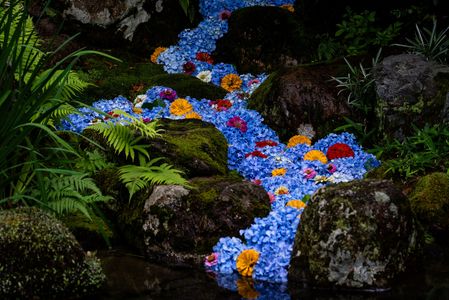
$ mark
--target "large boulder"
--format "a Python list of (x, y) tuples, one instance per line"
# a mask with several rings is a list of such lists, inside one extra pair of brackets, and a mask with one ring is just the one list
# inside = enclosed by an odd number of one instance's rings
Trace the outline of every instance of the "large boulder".
[(224, 175), (228, 172), (227, 163), (227, 142), (224, 136), (216, 127), (209, 123), (193, 119), (176, 120), (166, 119), (160, 119), (158, 122), (163, 135), (159, 138), (148, 141), (150, 145), (151, 153), (153, 157), (166, 157), (167, 161), (174, 166), (184, 172), (186, 176), (190, 178), (200, 176)]
[(383, 117), (383, 129), (387, 135), (400, 139), (413, 133), (414, 129), (409, 125), (413, 124), (419, 127), (427, 123), (433, 124), (449, 120), (449, 67), (439, 65), (425, 59), (424, 57), (412, 54), (401, 54), (387, 57), (379, 64), (376, 67), (374, 72), (376, 91), (380, 110)]
[(427, 231), (437, 236), (442, 235), (449, 237), (449, 175), (444, 173), (436, 172), (427, 175), (419, 179), (410, 195), (410, 200), (412, 209)]
[(248, 107), (257, 110), (264, 118), (266, 124), (276, 131), (277, 131), (281, 138), (286, 139), (295, 134), (298, 127), (302, 124), (311, 124), (319, 135), (324, 135), (337, 126), (344, 116), (348, 116), (350, 112), (345, 99), (338, 95), (338, 90), (335, 83), (330, 81), (331, 76), (336, 76), (340, 73), (342, 69), (340, 64), (315, 64), (317, 65), (299, 66), (280, 70), (271, 74), (268, 78), (253, 94), (248, 102)]
[(292, 66), (305, 61), (309, 61), (310, 52), (312, 47), (309, 46), (309, 40), (305, 38), (300, 25), (294, 14), (285, 9), (277, 7), (260, 7), (256, 6), (241, 9), (233, 12), (229, 20), (229, 31), (217, 43), (217, 48), (213, 54), (216, 59), (215, 60), (235, 64), (240, 73), (253, 73), (269, 72), (277, 69), (282, 66)]
[(221, 236), (237, 236), (240, 229), (250, 226), (254, 218), (265, 216), (269, 211), (269, 198), (263, 188), (235, 177), (221, 177), (197, 178), (189, 181), (193, 188), (189, 189), (179, 186), (168, 185), (155, 187), (147, 198), (142, 197), (137, 201), (123, 207), (119, 212), (118, 222), (129, 242), (137, 248), (151, 260), (163, 261), (169, 263), (199, 266), (203, 263), (204, 256), (210, 252)]
[[(51, 3), (52, 20), (58, 29), (58, 22), (64, 21), (63, 31), (71, 34), (81, 32), (81, 39), (88, 44), (103, 47), (118, 47), (130, 46), (133, 50), (146, 55), (159, 46), (168, 46), (176, 43), (179, 33), (187, 27), (194, 26), (184, 12), (178, 0), (131, 0), (127, 1), (117, 0), (96, 1), (76, 0), (58, 0)], [(36, 15), (43, 10), (45, 0), (35, 0), (30, 10)], [(189, 1), (194, 11), (198, 11), (198, 1)], [(199, 18), (200, 14), (196, 13), (195, 24)]]
[(94, 291), (102, 285), (105, 279), (99, 262), (95, 257), (86, 255), (70, 231), (52, 216), (40, 210), (33, 208), (21, 208), (23, 209), (6, 210), (0, 211), (0, 295), (7, 298), (36, 299), (36, 297), (44, 299), (53, 298), (65, 298), (84, 295)]
[(289, 278), (292, 282), (305, 281), (314, 286), (328, 288), (363, 289), (388, 289), (396, 276), (405, 270), (419, 244), (420, 235), (417, 229), (417, 224), (407, 199), (390, 181), (362, 180), (319, 189), (313, 197), (301, 217), (301, 221), (296, 235), (289, 274)]

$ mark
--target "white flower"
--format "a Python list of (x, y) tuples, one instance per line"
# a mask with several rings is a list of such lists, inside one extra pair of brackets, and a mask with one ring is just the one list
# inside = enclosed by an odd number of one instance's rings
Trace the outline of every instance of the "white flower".
[(143, 104), (147, 98), (148, 97), (144, 94), (140, 94), (142, 95), (138, 95), (135, 99), (134, 102), (134, 106), (138, 108), (141, 108)]
[(335, 172), (328, 178), (332, 183), (336, 183), (347, 182), (354, 180), (354, 177), (350, 175), (339, 172)]
[(204, 82), (208, 83), (210, 82), (212, 78), (212, 74), (211, 71), (207, 70), (199, 72), (197, 76), (195, 76)]

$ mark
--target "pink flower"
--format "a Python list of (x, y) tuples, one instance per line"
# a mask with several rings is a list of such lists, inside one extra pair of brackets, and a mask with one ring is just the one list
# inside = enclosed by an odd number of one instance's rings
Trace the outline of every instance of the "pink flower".
[(165, 99), (166, 100), (172, 101), (177, 98), (177, 92), (172, 89), (167, 88), (167, 89), (162, 90), (159, 95), (161, 99)]
[(275, 200), (275, 195), (273, 193), (269, 192), (267, 193), (268, 195), (270, 200), (270, 204), (274, 203), (276, 199)]
[(332, 173), (331, 174), (335, 172), (337, 169), (335, 165), (331, 163), (331, 165), (330, 163), (327, 167), (328, 172)]
[(206, 257), (204, 263), (206, 266), (210, 267), (216, 265), (218, 262), (218, 253), (215, 253), (215, 252), (207, 256)]
[(259, 179), (253, 179), (251, 182), (257, 185), (261, 185), (262, 183), (263, 182)]
[(244, 120), (237, 116), (234, 116), (234, 117), (228, 120), (226, 124), (226, 125), (230, 127), (234, 127), (240, 129), (241, 132), (244, 133), (247, 131), (247, 124)]
[(313, 179), (317, 174), (317, 173), (314, 169), (310, 168), (306, 168), (301, 171), (304, 173), (304, 177), (308, 179)]
[(260, 80), (256, 78), (251, 80), (247, 83), (247, 84), (248, 87), (252, 86), (251, 85), (260, 83)]
[(147, 118), (143, 118), (143, 122), (146, 124), (151, 122), (151, 118), (145, 117)]

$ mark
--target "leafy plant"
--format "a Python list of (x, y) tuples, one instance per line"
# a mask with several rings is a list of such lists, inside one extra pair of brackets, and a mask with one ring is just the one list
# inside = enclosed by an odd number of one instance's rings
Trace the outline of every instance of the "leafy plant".
[(179, 3), (183, 10), (185, 14), (189, 19), (192, 24), (195, 17), (195, 9), (190, 0), (179, 0)]
[(442, 62), (446, 62), (448, 58), (449, 50), (449, 38), (447, 34), (449, 29), (448, 27), (441, 31), (437, 31), (437, 23), (436, 19), (433, 19), (433, 24), (432, 29), (425, 28), (421, 29), (415, 23), (416, 30), (414, 39), (405, 38), (408, 44), (393, 44), (393, 45), (401, 47), (407, 48), (411, 53), (420, 54), (426, 57), (427, 59)]
[(65, 43), (52, 53), (44, 53), (39, 50), (40, 42), (35, 32), (30, 17), (26, 14), (29, 1), (0, 1), (0, 109), (2, 113), (0, 120), (0, 203), (8, 207), (20, 204), (36, 205), (57, 213), (65, 213), (76, 209), (89, 216), (92, 211), (92, 203), (107, 200), (93, 184), (84, 169), (74, 170), (74, 162), (82, 158), (79, 152), (57, 135), (50, 127), (53, 118), (71, 109), (69, 98), (75, 93), (84, 88), (85, 83), (77, 79), (72, 70), (73, 66), (82, 55), (95, 54), (111, 57), (95, 51), (76, 51), (47, 69), (52, 55), (64, 47)]
[(187, 181), (181, 176), (182, 172), (165, 163), (159, 164), (162, 158), (151, 159), (147, 150), (148, 144), (139, 142), (160, 136), (156, 122), (145, 123), (141, 120), (130, 115), (123, 111), (118, 110), (114, 110), (114, 115), (122, 115), (121, 124), (112, 121), (93, 124), (87, 128), (97, 131), (106, 139), (107, 144), (118, 154), (122, 153), (128, 158), (139, 165), (130, 164), (119, 167), (119, 172), (120, 178), (127, 188), (131, 199), (134, 194), (140, 190), (147, 187), (152, 184), (173, 184), (189, 186)]
[(372, 70), (378, 62), (381, 54), (381, 48), (374, 59), (372, 59), (372, 67), (364, 67), (360, 62), (358, 66), (353, 66), (345, 57), (344, 59), (348, 67), (349, 71), (346, 76), (336, 77), (332, 77), (332, 80), (336, 81), (339, 89), (339, 93), (346, 93), (348, 104), (359, 110), (360, 110), (366, 114), (373, 111), (376, 105), (375, 99), (374, 80)]
[(423, 128), (414, 127), (415, 135), (406, 138), (402, 141), (396, 139), (391, 141), (384, 141), (373, 149), (373, 153), (384, 161), (385, 173), (394, 176), (400, 176), (406, 179), (410, 177), (422, 174), (428, 171), (445, 171), (449, 166), (449, 126), (443, 124), (430, 126), (427, 125)]

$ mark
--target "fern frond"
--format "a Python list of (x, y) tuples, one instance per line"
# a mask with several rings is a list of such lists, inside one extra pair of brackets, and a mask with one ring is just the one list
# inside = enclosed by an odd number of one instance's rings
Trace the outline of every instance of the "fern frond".
[(107, 161), (106, 160), (104, 156), (99, 151), (95, 149), (95, 150), (91, 152), (89, 151), (85, 152), (85, 154), (75, 162), (75, 168), (81, 172), (85, 172), (92, 173), (98, 170), (100, 170), (104, 169), (113, 165), (113, 164)]
[(135, 158), (136, 152), (141, 154), (148, 158), (149, 154), (146, 149), (150, 146), (148, 145), (137, 144), (143, 137), (135, 137), (133, 130), (127, 126), (117, 125), (112, 122), (107, 122), (101, 123), (94, 124), (88, 127), (88, 128), (96, 131), (100, 133), (106, 140), (109, 146), (113, 148), (116, 153), (124, 153), (126, 158), (130, 157), (133, 161)]
[(126, 165), (119, 168), (119, 175), (120, 179), (126, 186), (130, 194), (130, 199), (137, 192), (150, 185), (165, 184), (169, 184), (182, 185), (190, 188), (188, 181), (181, 176), (182, 172), (165, 163), (158, 166), (153, 164), (161, 159), (155, 159), (142, 166)]

